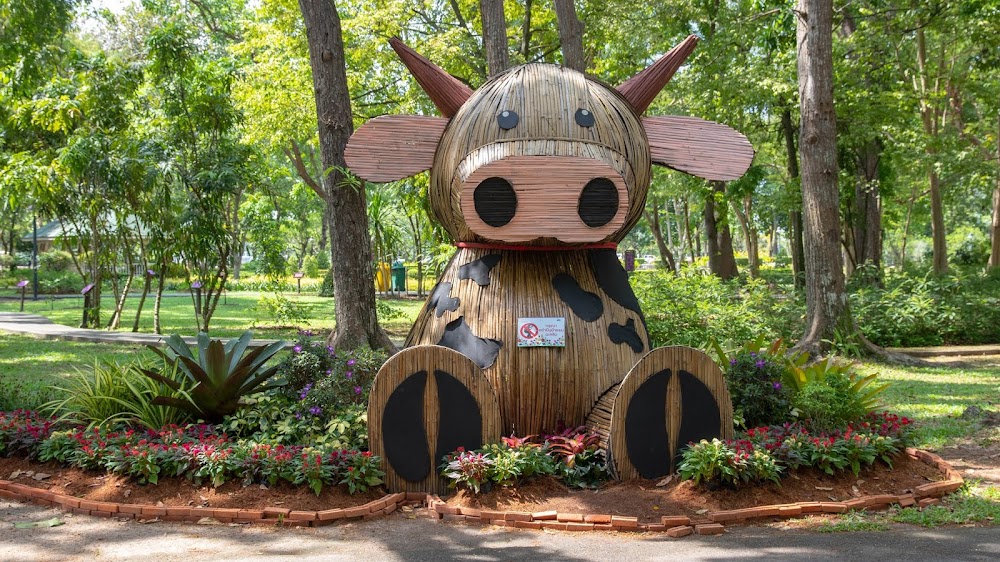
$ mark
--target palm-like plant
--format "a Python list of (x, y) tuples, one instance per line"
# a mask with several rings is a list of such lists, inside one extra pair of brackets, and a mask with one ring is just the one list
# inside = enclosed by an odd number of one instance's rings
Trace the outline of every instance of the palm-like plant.
[[(172, 335), (165, 342), (168, 348), (164, 351), (152, 346), (147, 346), (163, 358), (166, 364), (179, 372), (195, 385), (186, 392), (185, 399), (169, 396), (157, 396), (152, 404), (164, 405), (187, 411), (210, 422), (218, 422), (241, 407), (240, 398), (256, 391), (262, 391), (277, 387), (282, 384), (262, 385), (279, 369), (276, 365), (264, 369), (265, 364), (287, 344), (284, 340), (246, 352), (253, 334), (248, 331), (224, 345), (220, 340), (210, 340), (206, 333), (199, 333), (197, 337), (198, 358), (180, 336)], [(176, 391), (182, 388), (181, 382), (148, 369), (142, 369), (142, 373)]]

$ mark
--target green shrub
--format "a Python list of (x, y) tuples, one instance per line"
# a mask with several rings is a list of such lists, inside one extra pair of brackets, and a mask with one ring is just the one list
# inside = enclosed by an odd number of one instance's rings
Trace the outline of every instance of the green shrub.
[(170, 369), (164, 370), (164, 377), (176, 382), (177, 388), (172, 390), (166, 385), (143, 376), (142, 371), (153, 366), (150, 361), (141, 358), (129, 361), (105, 360), (95, 362), (92, 372), (77, 370), (70, 380), (69, 386), (54, 388), (66, 397), (48, 403), (42, 408), (60, 419), (89, 427), (121, 423), (155, 429), (171, 424), (181, 423), (189, 420), (188, 413), (154, 403), (157, 396), (164, 395), (180, 400), (191, 385), (179, 381), (176, 371)]
[(279, 325), (293, 324), (298, 325), (309, 325), (309, 311), (306, 305), (291, 300), (280, 294), (276, 293), (270, 296), (262, 295), (251, 309), (254, 314), (253, 326), (268, 321), (273, 322)]
[(69, 270), (73, 265), (73, 259), (71, 254), (65, 251), (57, 250), (52, 250), (38, 254), (39, 265), (42, 270), (53, 272), (64, 272)]
[(146, 346), (164, 359), (165, 369), (159, 373), (149, 369), (140, 370), (146, 376), (165, 385), (174, 392), (182, 391), (184, 383), (172, 378), (171, 372), (179, 371), (192, 386), (184, 395), (184, 399), (164, 393), (154, 399), (153, 404), (168, 406), (182, 410), (213, 423), (236, 411), (241, 405), (240, 401), (245, 395), (277, 387), (283, 383), (261, 386), (278, 371), (278, 366), (265, 367), (266, 363), (287, 345), (283, 340), (246, 352), (253, 334), (248, 330), (238, 338), (232, 338), (226, 345), (219, 340), (210, 340), (206, 333), (199, 333), (197, 337), (197, 358), (179, 335), (172, 335), (166, 341), (167, 351), (162, 351), (154, 346)]
[(329, 270), (331, 265), (330, 261), (331, 257), (329, 250), (324, 251), (320, 251), (316, 256), (316, 260), (317, 266), (319, 270)]
[(333, 272), (331, 268), (324, 277), (322, 283), (318, 292), (318, 296), (323, 297), (334, 297), (334, 289)]
[(384, 351), (371, 349), (366, 346), (354, 350), (336, 351), (322, 343), (312, 341), (312, 333), (304, 330), (293, 348), (293, 355), (279, 365), (279, 371), (288, 382), (287, 393), (301, 401), (304, 408), (317, 415), (328, 409), (336, 409), (352, 404), (366, 404), (375, 376), (388, 357)]
[(877, 373), (863, 377), (853, 372), (852, 365), (838, 361), (831, 356), (807, 366), (793, 365), (786, 373), (785, 382), (794, 392), (792, 399), (793, 412), (799, 419), (808, 420), (819, 430), (829, 430), (858, 420), (881, 406), (879, 396), (889, 385), (876, 383)]
[(316, 257), (310, 255), (305, 257), (303, 261), (303, 271), (306, 277), (314, 278), (319, 276), (319, 269), (318, 261)]
[(713, 340), (709, 346), (724, 373), (732, 402), (735, 418), (742, 426), (751, 427), (781, 423), (789, 418), (791, 389), (785, 386), (786, 372), (797, 364), (804, 363), (805, 357), (790, 357), (782, 339), (766, 344), (763, 336), (744, 344), (742, 348), (733, 352), (725, 352), (721, 345)]
[(696, 273), (688, 268), (679, 276), (660, 270), (638, 272), (632, 276), (631, 282), (646, 314), (647, 327), (654, 346), (671, 345), (686, 345), (700, 348), (713, 338), (729, 347), (761, 336), (771, 340), (797, 333), (798, 316), (801, 312), (796, 301), (762, 280), (724, 281), (715, 276)]
[(220, 426), (230, 435), (260, 443), (283, 445), (305, 443), (337, 449), (362, 449), (367, 447), (367, 408), (363, 405), (352, 405), (335, 410), (329, 409), (317, 415), (310, 414), (298, 400), (281, 393), (271, 391), (256, 394), (246, 399), (246, 406), (224, 419)]

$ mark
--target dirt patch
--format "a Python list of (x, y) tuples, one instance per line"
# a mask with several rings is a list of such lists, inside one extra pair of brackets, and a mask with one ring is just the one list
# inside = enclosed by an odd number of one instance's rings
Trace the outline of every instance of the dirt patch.
[[(664, 515), (687, 515), (696, 519), (708, 512), (801, 501), (845, 501), (859, 496), (906, 493), (921, 484), (942, 479), (940, 472), (923, 463), (902, 455), (896, 458), (894, 470), (881, 463), (862, 471), (858, 478), (849, 472), (831, 476), (815, 470), (805, 470), (786, 475), (780, 483), (729, 489), (711, 490), (675, 479), (661, 487), (654, 481), (611, 482), (597, 490), (570, 490), (553, 478), (534, 478), (515, 488), (499, 488), (477, 495), (460, 491), (445, 499), (449, 505), (495, 510), (533, 512), (555, 510), (561, 513), (591, 513), (639, 517), (640, 522), (654, 522)], [(151, 505), (257, 509), (270, 506), (301, 510), (320, 510), (358, 506), (384, 495), (382, 488), (352, 496), (339, 488), (325, 489), (319, 497), (304, 486), (291, 486), (282, 482), (271, 488), (254, 485), (245, 487), (231, 482), (217, 488), (198, 486), (184, 479), (162, 479), (158, 485), (140, 485), (125, 477), (63, 467), (55, 463), (36, 463), (14, 458), (1, 458), (0, 478), (88, 500)], [(35, 480), (28, 472), (49, 474), (44, 480)]]
[(462, 490), (445, 500), (449, 505), (494, 510), (533, 512), (555, 510), (561, 513), (591, 513), (639, 517), (640, 522), (654, 522), (664, 515), (687, 515), (695, 519), (707, 512), (803, 501), (846, 501), (859, 496), (906, 493), (921, 484), (944, 479), (939, 471), (921, 462), (902, 455), (895, 459), (895, 469), (881, 464), (862, 470), (859, 478), (848, 472), (832, 476), (813, 470), (798, 471), (783, 478), (780, 485), (774, 484), (710, 491), (689, 481), (681, 482), (675, 480), (659, 488), (654, 481), (611, 482), (598, 490), (570, 490), (554, 479), (534, 479), (516, 488), (498, 488), (476, 496)]
[[(164, 478), (156, 485), (142, 485), (122, 476), (64, 467), (56, 463), (37, 463), (15, 458), (0, 458), (0, 479), (9, 479), (21, 484), (45, 489), (56, 493), (94, 501), (152, 505), (255, 509), (267, 507), (286, 507), (290, 509), (314, 511), (358, 506), (382, 497), (385, 492), (380, 488), (362, 494), (350, 495), (339, 488), (327, 488), (318, 496), (305, 486), (292, 486), (282, 482), (270, 488), (254, 485), (243, 487), (239, 482), (231, 482), (217, 488), (209, 486), (196, 486), (188, 480), (175, 478)], [(50, 474), (48, 478), (36, 481), (28, 472)], [(10, 478), (16, 471), (22, 471), (18, 477)]]

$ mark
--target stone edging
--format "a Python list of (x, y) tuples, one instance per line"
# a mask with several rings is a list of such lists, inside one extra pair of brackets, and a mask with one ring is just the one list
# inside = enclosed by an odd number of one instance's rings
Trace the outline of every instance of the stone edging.
[(597, 514), (572, 514), (549, 511), (536, 513), (492, 511), (450, 506), (436, 496), (429, 496), (427, 501), (429, 509), (441, 519), (519, 528), (576, 531), (610, 530), (663, 532), (672, 537), (681, 537), (696, 533), (702, 535), (716, 535), (724, 532), (723, 523), (741, 522), (756, 518), (768, 517), (789, 518), (815, 513), (839, 514), (854, 510), (882, 510), (895, 503), (903, 507), (916, 506), (922, 508), (939, 502), (941, 496), (958, 490), (964, 483), (962, 476), (947, 462), (937, 455), (921, 450), (906, 448), (906, 454), (937, 469), (945, 476), (944, 480), (916, 486), (911, 494), (865, 496), (842, 502), (801, 502), (760, 506), (748, 508), (707, 513), (695, 520), (685, 516), (661, 516), (661, 523), (639, 523), (638, 518)]
[(723, 523), (744, 521), (762, 517), (788, 518), (813, 513), (844, 513), (851, 510), (883, 509), (891, 505), (926, 507), (939, 501), (939, 497), (955, 491), (964, 484), (963, 477), (938, 455), (920, 450), (907, 448), (906, 454), (938, 469), (946, 480), (919, 485), (909, 494), (865, 496), (844, 502), (798, 502), (708, 513), (696, 520), (683, 516), (663, 516), (660, 523), (639, 523), (638, 518), (597, 514), (571, 514), (554, 511), (534, 512), (496, 511), (450, 506), (437, 496), (416, 492), (394, 493), (356, 507), (315, 511), (298, 511), (285, 508), (269, 507), (259, 510), (224, 508), (161, 506), (90, 501), (0, 479), (0, 498), (29, 502), (43, 506), (56, 507), (76, 514), (152, 521), (198, 522), (208, 518), (223, 523), (245, 523), (299, 527), (319, 527), (343, 519), (370, 519), (391, 513), (403, 505), (427, 506), (436, 519), (518, 528), (575, 531), (609, 530), (663, 532), (672, 537), (681, 537), (695, 533), (702, 535), (716, 535), (724, 532)]

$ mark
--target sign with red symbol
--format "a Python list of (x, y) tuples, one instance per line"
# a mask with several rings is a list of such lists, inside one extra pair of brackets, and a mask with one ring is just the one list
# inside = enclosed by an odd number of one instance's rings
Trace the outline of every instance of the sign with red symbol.
[(518, 334), (517, 347), (565, 347), (565, 318), (560, 317), (556, 318), (518, 318)]

